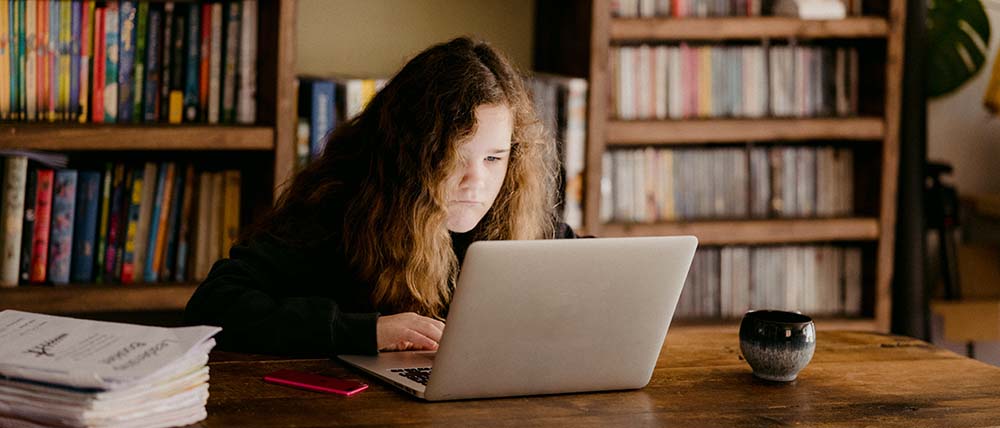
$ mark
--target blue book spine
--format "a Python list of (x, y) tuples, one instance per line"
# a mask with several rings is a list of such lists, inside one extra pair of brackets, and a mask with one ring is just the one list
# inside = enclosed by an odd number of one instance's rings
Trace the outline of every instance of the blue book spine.
[(156, 186), (156, 191), (153, 204), (153, 211), (151, 216), (150, 229), (147, 242), (147, 250), (145, 267), (144, 272), (144, 281), (148, 283), (155, 283), (158, 279), (158, 271), (154, 268), (155, 253), (157, 245), (157, 235), (159, 227), (159, 220), (163, 207), (162, 205), (165, 188), (167, 172), (167, 165), (164, 163), (160, 165)]
[(71, 269), (70, 276), (72, 283), (89, 283), (94, 281), (94, 268), (96, 249), (96, 238), (100, 203), (101, 173), (96, 171), (81, 171), (78, 175), (78, 190), (77, 194)]
[(78, 0), (74, 0), (71, 4), (72, 12), (70, 52), (70, 96), (68, 109), (70, 114), (69, 118), (75, 120), (79, 116), (81, 107), (79, 103), (80, 77), (80, 56), (81, 48), (80, 31), (82, 20), (82, 3)]
[(161, 40), (163, 28), (163, 11), (152, 5), (149, 9), (148, 26), (148, 37), (146, 49), (146, 73), (144, 85), (144, 97), (143, 118), (145, 122), (157, 122), (159, 118), (160, 95), (160, 60)]
[(184, 61), (186, 65), (185, 74), (183, 102), (184, 108), (184, 121), (189, 122), (194, 122), (198, 120), (199, 116), (200, 64), (200, 16), (201, 8), (196, 3), (188, 8), (188, 22), (186, 46), (186, 57)]
[(119, 6), (119, 54), (118, 77), (118, 122), (127, 123), (132, 121), (134, 102), (133, 80), (136, 28), (136, 11), (135, 4), (128, 0), (122, 0)]
[(178, 168), (174, 178), (173, 191), (167, 229), (167, 243), (164, 263), (161, 277), (167, 281), (174, 277), (174, 272), (177, 249), (180, 217), (184, 195), (185, 174)]
[(332, 130), (334, 125), (334, 106), (335, 84), (329, 81), (316, 81), (313, 83), (312, 100), (312, 116), (310, 120), (313, 125), (310, 129), (310, 146), (311, 152), (314, 158), (319, 156), (323, 151), (325, 144), (325, 135)]
[(65, 284), (69, 282), (73, 240), (77, 179), (77, 170), (57, 170), (55, 174), (53, 193), (48, 264), (48, 279), (54, 284)]

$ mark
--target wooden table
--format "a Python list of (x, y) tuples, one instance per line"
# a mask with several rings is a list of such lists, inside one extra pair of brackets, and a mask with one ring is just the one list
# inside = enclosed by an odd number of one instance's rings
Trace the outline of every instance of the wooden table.
[[(670, 332), (650, 384), (642, 390), (434, 403), (422, 402), (374, 379), (327, 359), (287, 359), (217, 352), (212, 354), (208, 418), (199, 425), (208, 428), (227, 427), (404, 425), (463, 426), (692, 426), (904, 426), (990, 426), (1000, 424), (1000, 369), (910, 338), (862, 332), (820, 331), (815, 357), (794, 382), (782, 385), (754, 379), (746, 362), (741, 359), (736, 332), (686, 328)], [(261, 376), (282, 367), (366, 379), (372, 387), (350, 398), (310, 392), (264, 383)]]

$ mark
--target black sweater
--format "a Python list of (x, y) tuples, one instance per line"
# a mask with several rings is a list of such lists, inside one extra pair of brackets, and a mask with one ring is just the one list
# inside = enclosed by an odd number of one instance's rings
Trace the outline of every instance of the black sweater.
[[(204, 324), (220, 326), (224, 329), (217, 338), (221, 349), (258, 353), (286, 355), (317, 355), (330, 356), (340, 353), (377, 353), (376, 322), (379, 314), (370, 300), (371, 286), (360, 281), (352, 275), (343, 250), (333, 241), (310, 250), (290, 246), (272, 238), (260, 236), (230, 248), (230, 258), (217, 261), (205, 280), (197, 289), (187, 305), (185, 316), (187, 324)], [(460, 264), (471, 241), (469, 234), (452, 234), (453, 247)], [(556, 238), (576, 238), (574, 231), (564, 223), (557, 228)]]

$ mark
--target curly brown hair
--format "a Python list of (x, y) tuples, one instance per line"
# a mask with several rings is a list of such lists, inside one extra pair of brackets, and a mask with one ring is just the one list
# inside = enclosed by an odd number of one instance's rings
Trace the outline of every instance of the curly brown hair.
[(362, 113), (338, 127), (326, 140), (324, 152), (295, 176), (278, 201), (262, 230), (283, 240), (306, 245), (339, 236), (346, 258), (359, 279), (372, 286), (372, 302), (377, 310), (388, 313), (412, 311), (429, 316), (441, 316), (450, 300), (450, 286), (458, 273), (458, 263), (447, 228), (446, 179), (460, 164), (459, 147), (476, 131), (476, 107), (484, 105), (506, 105), (512, 113), (513, 130), (508, 169), (499, 194), (490, 210), (471, 232), (476, 240), (539, 239), (552, 238), (555, 224), (555, 194), (558, 174), (554, 141), (543, 132), (520, 74), (503, 55), (486, 43), (462, 37), (432, 47), (415, 56), (375, 95)]

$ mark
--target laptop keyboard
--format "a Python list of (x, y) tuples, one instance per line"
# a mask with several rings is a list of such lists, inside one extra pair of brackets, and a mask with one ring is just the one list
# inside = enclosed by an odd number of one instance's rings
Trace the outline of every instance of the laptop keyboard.
[(431, 367), (420, 367), (418, 368), (406, 368), (390, 369), (391, 372), (396, 373), (401, 376), (426, 386), (431, 372)]

